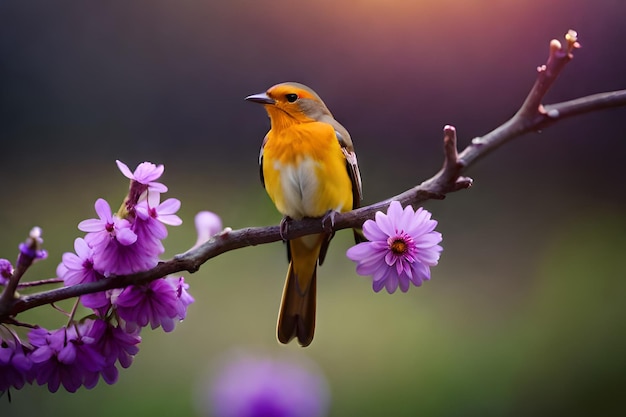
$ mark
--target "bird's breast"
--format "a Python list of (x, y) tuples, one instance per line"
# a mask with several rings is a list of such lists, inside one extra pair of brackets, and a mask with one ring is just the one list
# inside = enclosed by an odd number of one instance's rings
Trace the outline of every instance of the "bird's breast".
[(352, 208), (352, 187), (346, 168), (346, 163), (332, 126), (324, 123), (310, 123), (279, 133), (270, 131), (264, 150), (263, 168), (266, 190), (280, 212), (294, 219), (305, 217), (320, 217), (329, 210), (346, 211)]
[(310, 157), (299, 157), (296, 163), (283, 162), (275, 160), (273, 164), (273, 169), (278, 175), (278, 181), (280, 189), (278, 193), (282, 202), (280, 210), (284, 214), (296, 219), (304, 217), (315, 217), (323, 214), (325, 210), (318, 207), (321, 182), (322, 178), (318, 178), (318, 171), (321, 163)]

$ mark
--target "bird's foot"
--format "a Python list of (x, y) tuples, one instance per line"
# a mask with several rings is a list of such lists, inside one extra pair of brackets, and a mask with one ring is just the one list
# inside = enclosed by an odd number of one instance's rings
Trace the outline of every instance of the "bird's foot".
[(322, 218), (322, 224), (323, 228), (326, 233), (332, 233), (334, 228), (335, 222), (335, 216), (336, 216), (338, 212), (334, 210), (330, 209), (332, 210), (327, 211)]
[(289, 223), (293, 220), (288, 216), (284, 216), (281, 221), (280, 223), (280, 227), (279, 232), (280, 236), (283, 241), (287, 241), (286, 236), (288, 231), (289, 225)]

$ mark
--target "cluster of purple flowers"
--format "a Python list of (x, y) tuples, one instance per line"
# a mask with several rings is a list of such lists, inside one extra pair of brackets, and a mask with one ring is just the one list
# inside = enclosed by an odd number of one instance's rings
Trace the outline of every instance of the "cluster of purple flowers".
[[(118, 376), (117, 365), (127, 369), (138, 350), (141, 328), (149, 325), (153, 329), (161, 326), (165, 332), (173, 331), (176, 322), (185, 318), (187, 308), (194, 300), (187, 291), (188, 286), (182, 277), (164, 277), (145, 284), (80, 296), (80, 303), (93, 312), (79, 321), (71, 313), (68, 325), (52, 331), (36, 325), (28, 334), (28, 343), (22, 342), (16, 333), (7, 326), (0, 327), (0, 393), (12, 387), (19, 389), (26, 383), (46, 384), (51, 392), (56, 392), (61, 385), (71, 393), (83, 386), (89, 389), (95, 386), (101, 377), (108, 384), (116, 383)], [(130, 181), (129, 192), (118, 212), (113, 214), (109, 204), (103, 199), (96, 200), (95, 207), (98, 218), (82, 221), (78, 228), (87, 235), (74, 241), (75, 253), (65, 253), (57, 269), (57, 275), (68, 286), (104, 280), (113, 275), (125, 275), (150, 269), (157, 265), (164, 248), (161, 242), (168, 234), (166, 225), (175, 226), (183, 223), (176, 214), (181, 204), (176, 198), (160, 201), (161, 194), (167, 191), (167, 186), (155, 181), (163, 174), (164, 168), (145, 161), (133, 172), (122, 162), (117, 161), (118, 168)], [(21, 244), (19, 263), (21, 258), (40, 259), (46, 255), (34, 245)], [(9, 261), (0, 259), (0, 285), (6, 285), (13, 274), (13, 267)]]

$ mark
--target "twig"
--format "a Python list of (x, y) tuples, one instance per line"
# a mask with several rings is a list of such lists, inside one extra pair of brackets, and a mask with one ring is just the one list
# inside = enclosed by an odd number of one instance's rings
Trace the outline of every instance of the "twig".
[[(458, 153), (456, 129), (448, 125), (444, 127), (444, 161), (442, 169), (430, 179), (400, 194), (383, 201), (345, 213), (338, 213), (335, 218), (333, 230), (338, 230), (360, 226), (367, 219), (373, 218), (376, 212), (387, 208), (391, 201), (398, 201), (405, 205), (416, 205), (430, 199), (443, 199), (448, 193), (468, 188), (472, 185), (472, 179), (461, 175), (478, 160), (505, 143), (526, 133), (539, 130), (566, 118), (603, 109), (626, 106), (626, 90), (595, 94), (573, 100), (545, 106), (541, 104), (546, 93), (566, 65), (573, 57), (573, 51), (579, 47), (576, 33), (570, 30), (565, 37), (565, 46), (553, 39), (550, 44), (550, 54), (545, 65), (538, 67), (537, 79), (521, 108), (510, 120), (483, 136), (475, 138), (462, 152)], [(203, 244), (169, 260), (161, 262), (151, 270), (124, 276), (113, 276), (101, 281), (59, 288), (29, 295), (23, 295), (6, 303), (0, 303), (0, 322), (6, 322), (19, 313), (35, 307), (86, 294), (140, 284), (183, 271), (194, 273), (208, 260), (228, 251), (282, 240), (280, 226), (252, 227), (237, 230), (226, 229)], [(291, 222), (285, 238), (290, 239), (309, 234), (322, 233), (324, 226), (318, 218)]]
[(59, 283), (63, 283), (63, 279), (59, 278), (49, 278), (47, 279), (38, 280), (34, 281), (20, 282), (17, 287), (18, 289), (27, 288), (45, 285), (55, 284)]

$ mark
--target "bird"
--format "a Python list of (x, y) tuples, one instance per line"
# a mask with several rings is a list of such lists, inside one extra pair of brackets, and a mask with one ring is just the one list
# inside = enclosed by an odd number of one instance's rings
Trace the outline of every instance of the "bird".
[[(322, 218), (322, 222), (332, 221), (336, 212), (345, 212), (359, 207), (362, 196), (361, 176), (353, 144), (349, 133), (333, 116), (318, 94), (309, 87), (298, 82), (284, 82), (272, 86), (264, 92), (247, 96), (246, 100), (264, 105), (270, 120), (270, 129), (265, 136), (260, 149), (259, 160), (261, 182), (270, 198), (283, 217), (280, 228), (282, 237), (290, 221), (305, 218)], [(334, 234), (331, 228), (324, 227), (325, 232), (291, 239), (286, 242), (289, 264), (282, 295), (277, 324), (277, 340), (285, 345), (295, 338), (302, 347), (308, 346), (314, 338), (316, 314), (317, 264), (322, 265), (330, 242)], [(362, 234), (354, 228), (354, 236), (357, 243), (362, 241)]]

